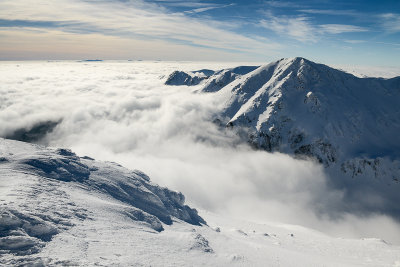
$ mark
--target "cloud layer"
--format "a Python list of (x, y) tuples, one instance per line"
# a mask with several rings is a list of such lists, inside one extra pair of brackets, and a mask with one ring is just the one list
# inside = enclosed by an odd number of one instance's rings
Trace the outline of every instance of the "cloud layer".
[(140, 169), (150, 175), (152, 180), (169, 188), (182, 191), (186, 196), (188, 201), (198, 208), (226, 215), (264, 222), (269, 221), (302, 225), (318, 229), (331, 234), (348, 236), (379, 237), (398, 242), (399, 225), (386, 215), (365, 214), (361, 217), (343, 211), (346, 205), (342, 192), (329, 187), (323, 169), (311, 162), (297, 160), (285, 155), (253, 151), (231, 133), (219, 128), (210, 121), (211, 115), (223, 107), (225, 99), (214, 94), (194, 94), (192, 88), (163, 85), (164, 77), (176, 69), (189, 70), (208, 68), (220, 69), (228, 64), (211, 64), (143, 62), (53, 62), (15, 63), (0, 63), (0, 72), (4, 74), (0, 88), (1, 98), (0, 135), (4, 136), (22, 128), (29, 129), (40, 122), (62, 121), (42, 143), (54, 146), (62, 146), (71, 148), (80, 155), (86, 155), (102, 160), (116, 161), (130, 168)]

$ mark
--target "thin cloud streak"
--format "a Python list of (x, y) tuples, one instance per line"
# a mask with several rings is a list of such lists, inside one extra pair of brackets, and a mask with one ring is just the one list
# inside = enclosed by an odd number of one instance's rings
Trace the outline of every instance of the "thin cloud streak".
[(321, 33), (336, 34), (354, 32), (364, 32), (368, 31), (368, 29), (361, 27), (352, 25), (334, 24), (325, 24), (319, 26), (320, 30), (318, 31)]
[(212, 4), (206, 3), (197, 2), (185, 1), (167, 0), (158, 0), (153, 2), (160, 3), (161, 3), (171, 7), (179, 7), (196, 8), (209, 6)]
[(363, 40), (343, 40), (344, 42), (352, 44), (357, 44), (364, 43), (367, 41)]
[(267, 18), (260, 20), (259, 25), (264, 28), (271, 30), (280, 35), (288, 37), (304, 43), (309, 42), (315, 43), (319, 41), (324, 35), (329, 34), (337, 34), (357, 32), (365, 32), (370, 31), (366, 28), (353, 25), (337, 24), (327, 24), (317, 25), (312, 23), (311, 18), (304, 16), (291, 17), (287, 16), (277, 16), (267, 13)]
[(260, 26), (271, 30), (281, 35), (286, 35), (291, 38), (295, 39), (302, 42), (316, 42), (317, 40), (314, 32), (314, 28), (307, 17), (297, 17), (293, 18), (285, 17), (269, 16), (268, 18), (260, 21)]
[(224, 8), (229, 7), (235, 5), (233, 4), (229, 4), (227, 5), (210, 6), (206, 7), (198, 8), (191, 10), (183, 12), (189, 14), (200, 13), (205, 12), (210, 10)]
[(364, 16), (361, 13), (354, 10), (342, 10), (324, 9), (300, 9), (299, 12), (310, 14), (332, 15), (335, 16), (350, 16), (355, 17)]
[(383, 14), (379, 15), (380, 21), (381, 19), (381, 24), (384, 30), (389, 33), (395, 33), (400, 32), (400, 14), (390, 13), (385, 13), (387, 14)]

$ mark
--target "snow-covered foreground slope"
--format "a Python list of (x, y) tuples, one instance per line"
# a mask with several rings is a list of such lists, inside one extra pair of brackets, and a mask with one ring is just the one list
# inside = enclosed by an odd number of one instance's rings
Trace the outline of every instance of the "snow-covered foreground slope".
[[(0, 223), (1, 231), (1, 251), (6, 254), (27, 255), (36, 253), (57, 234), (69, 229), (86, 220), (92, 220), (92, 212), (88, 205), (99, 205), (101, 210), (112, 209), (116, 217), (137, 222), (138, 226), (145, 227), (158, 232), (164, 230), (163, 225), (171, 225), (174, 218), (195, 225), (205, 224), (204, 220), (197, 215), (197, 211), (184, 205), (184, 196), (180, 193), (175, 192), (151, 183), (148, 177), (139, 171), (130, 171), (115, 163), (109, 162), (97, 162), (88, 157), (80, 158), (70, 151), (65, 149), (52, 149), (15, 141), (0, 139), (0, 163), (2, 206)], [(77, 204), (73, 197), (74, 191), (82, 198)]]
[(138, 171), (130, 171), (114, 163), (96, 161), (87, 157), (78, 157), (69, 150), (48, 148), (0, 138), (0, 186), (1, 210), (0, 265), (35, 264), (53, 265), (108, 266), (112, 265), (125, 266), (277, 266), (400, 266), (400, 247), (391, 245), (379, 239), (366, 239), (362, 240), (335, 238), (298, 226), (266, 223), (260, 224), (225, 217), (204, 211), (199, 214), (208, 221), (208, 227), (195, 211), (183, 205), (183, 195), (151, 183), (146, 175)]
[(400, 200), (400, 134), (400, 77), (388, 79), (378, 78), (359, 78), (344, 72), (300, 58), (284, 59), (238, 74), (236, 68), (219, 71), (205, 80), (199, 92), (205, 93), (214, 92), (225, 100), (225, 107), (217, 116), (221, 124), (233, 129), (254, 147), (270, 151), (276, 151), (302, 158), (311, 158), (324, 165), (332, 178), (331, 182), (341, 189), (345, 189), (349, 202), (349, 207), (360, 205), (352, 202), (360, 194), (369, 195), (362, 205), (366, 210), (390, 212), (400, 219), (400, 210), (397, 204)]

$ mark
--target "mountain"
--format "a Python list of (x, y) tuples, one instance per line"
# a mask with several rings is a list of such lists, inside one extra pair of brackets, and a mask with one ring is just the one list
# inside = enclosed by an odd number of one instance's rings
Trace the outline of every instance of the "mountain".
[(206, 69), (202, 69), (204, 70), (195, 71), (187, 73), (182, 71), (174, 71), (174, 72), (170, 74), (165, 83), (167, 85), (189, 85), (187, 86), (195, 85), (199, 84), (202, 81), (208, 78), (215, 73), (214, 72), (214, 71)]
[[(300, 158), (313, 159), (324, 166), (334, 185), (347, 190), (349, 200), (353, 200), (356, 194), (370, 194), (371, 200), (375, 195), (380, 200), (374, 201), (365, 200), (366, 209), (379, 211), (384, 210), (395, 213), (400, 219), (400, 210), (397, 204), (400, 199), (399, 189), (400, 171), (400, 77), (388, 79), (378, 78), (361, 78), (325, 65), (315, 63), (303, 58), (280, 59), (267, 65), (256, 67), (241, 67), (218, 71), (202, 82), (198, 92), (224, 95), (225, 103), (223, 111), (216, 115), (216, 121), (235, 131), (255, 148), (273, 152), (285, 153)], [(244, 72), (236, 72), (242, 68)]]

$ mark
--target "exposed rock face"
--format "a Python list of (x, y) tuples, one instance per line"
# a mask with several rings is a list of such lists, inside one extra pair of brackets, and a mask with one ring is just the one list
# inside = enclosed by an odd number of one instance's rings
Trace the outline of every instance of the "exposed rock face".
[(245, 76), (240, 77), (219, 91), (230, 95), (223, 116), (228, 120), (227, 124), (236, 128), (246, 128), (249, 133), (249, 139), (254, 146), (271, 151), (275, 151), (314, 158), (326, 166), (338, 167), (348, 160), (358, 157), (370, 161), (380, 157), (400, 157), (400, 137), (396, 134), (400, 129), (400, 111), (396, 103), (400, 103), (400, 91), (399, 78), (388, 79), (368, 78), (359, 78), (324, 65), (314, 63), (302, 58), (281, 60), (261, 67)]
[(188, 72), (188, 73), (181, 71), (176, 71), (171, 74), (170, 75), (167, 79), (165, 83), (167, 85), (189, 85), (187, 86), (195, 85), (199, 84), (202, 81), (206, 79), (215, 72), (211, 71), (213, 70), (200, 70), (198, 71)]
[(239, 67), (221, 70), (215, 72), (211, 70), (206, 69), (195, 71), (188, 72), (180, 71), (175, 71), (169, 75), (165, 83), (167, 85), (185, 85), (189, 86), (201, 84), (199, 82), (206, 81), (202, 89), (203, 92), (214, 92), (218, 91), (222, 88), (230, 83), (239, 77), (248, 73), (258, 68), (258, 66), (239, 66)]
[(253, 66), (242, 66), (234, 68), (223, 70), (218, 71), (208, 79), (206, 83), (202, 89), (203, 92), (213, 92), (218, 91), (239, 77), (248, 73), (254, 70), (259, 67)]
[(4, 138), (15, 140), (27, 142), (34, 142), (39, 141), (43, 138), (49, 133), (53, 131), (56, 126), (62, 121), (60, 120), (56, 121), (46, 121), (38, 123), (30, 127), (17, 129), (11, 133), (7, 134)]

